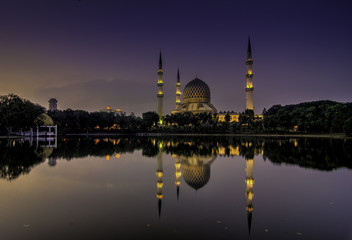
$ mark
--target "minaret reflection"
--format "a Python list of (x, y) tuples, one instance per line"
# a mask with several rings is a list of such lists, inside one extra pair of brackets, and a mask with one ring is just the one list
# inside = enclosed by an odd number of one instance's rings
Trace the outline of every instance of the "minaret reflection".
[(179, 193), (181, 182), (180, 178), (181, 178), (182, 173), (181, 172), (181, 164), (182, 166), (181, 160), (179, 156), (174, 156), (176, 157), (175, 166), (175, 182), (177, 195), (177, 199), (179, 199)]
[(161, 216), (161, 212), (163, 193), (162, 194), (163, 182), (163, 178), (162, 180), (163, 174), (163, 162), (162, 143), (159, 143), (159, 151), (157, 157), (157, 168), (156, 172), (157, 180), (157, 192), (156, 196), (158, 200), (158, 211), (159, 217)]
[(258, 154), (263, 154), (263, 148), (252, 141), (243, 141), (238, 145), (218, 146), (217, 153), (221, 156), (243, 156), (246, 160), (246, 169), (245, 167), (246, 176), (245, 180), (246, 184), (246, 193), (245, 191), (246, 199), (246, 206), (248, 226), (249, 235), (250, 235), (252, 218), (253, 208), (253, 203), (252, 203), (254, 195), (253, 187), (254, 185), (253, 168), (253, 164), (254, 156)]
[(254, 196), (253, 187), (254, 183), (253, 172), (253, 158), (250, 158), (246, 159), (246, 180), (245, 178), (246, 186), (246, 194), (247, 200), (246, 207), (248, 223), (248, 228), (249, 234), (250, 236), (251, 226), (252, 217), (253, 209), (253, 205), (252, 201)]

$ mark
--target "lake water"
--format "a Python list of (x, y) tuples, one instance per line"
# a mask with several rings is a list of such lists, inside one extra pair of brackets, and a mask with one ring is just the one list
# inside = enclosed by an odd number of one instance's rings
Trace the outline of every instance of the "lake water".
[(189, 239), (352, 239), (352, 141), (345, 140), (292, 138), (188, 137), (138, 137), (123, 136), (108, 138), (59, 138), (55, 147), (36, 142), (0, 140), (0, 190), (0, 239)]

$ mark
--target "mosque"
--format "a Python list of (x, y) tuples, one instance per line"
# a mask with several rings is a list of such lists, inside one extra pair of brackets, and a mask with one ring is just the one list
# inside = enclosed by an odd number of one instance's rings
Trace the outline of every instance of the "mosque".
[[(195, 114), (202, 113), (208, 113), (217, 114), (219, 118), (219, 121), (225, 121), (225, 115), (228, 114), (230, 115), (230, 122), (236, 121), (237, 123), (239, 120), (239, 114), (234, 112), (220, 112), (218, 113), (216, 108), (212, 105), (211, 100), (211, 95), (209, 86), (203, 81), (197, 77), (188, 83), (185, 87), (183, 91), (183, 100), (181, 103), (181, 97), (182, 93), (181, 90), (180, 75), (178, 70), (177, 76), (176, 91), (176, 104), (175, 109), (172, 114), (178, 113), (191, 112)], [(253, 76), (252, 67), (253, 63), (250, 39), (249, 37), (248, 41), (247, 58), (245, 62), (247, 67), (246, 82), (246, 110), (253, 110), (253, 94), (254, 90), (253, 83)], [(162, 58), (160, 52), (159, 61), (159, 68), (157, 72), (158, 76), (158, 80), (157, 85), (158, 89), (157, 96), (157, 112), (160, 118), (163, 116), (163, 95), (164, 97), (163, 88), (163, 81)]]

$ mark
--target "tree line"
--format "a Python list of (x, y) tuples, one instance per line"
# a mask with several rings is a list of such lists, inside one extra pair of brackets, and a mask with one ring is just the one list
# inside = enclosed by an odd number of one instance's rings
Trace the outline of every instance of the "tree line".
[[(58, 127), (59, 133), (75, 133), (108, 132), (119, 132), (123, 133), (138, 132), (148, 132), (158, 127), (159, 117), (155, 112), (147, 112), (142, 114), (142, 117), (119, 115), (108, 112), (90, 112), (83, 110), (77, 110), (68, 109), (64, 110), (47, 111), (47, 113)], [(35, 104), (14, 94), (7, 94), (9, 95), (0, 96), (0, 135), (4, 135), (23, 130), (28, 130), (36, 127), (35, 119), (43, 113), (45, 113), (45, 108), (37, 104)]]
[[(110, 112), (90, 112), (82, 110), (74, 110), (70, 109), (53, 111), (46, 112), (58, 126), (59, 133), (101, 133), (105, 132), (116, 133), (139, 133), (150, 132), (179, 133), (285, 133), (291, 132), (302, 133), (340, 133), (344, 132), (347, 136), (352, 136), (352, 103), (340, 103), (326, 100), (322, 101), (309, 102), (285, 106), (275, 105), (268, 109), (264, 109), (262, 118), (248, 110), (239, 114), (239, 122), (230, 122), (231, 117), (229, 113), (225, 114), (224, 121), (219, 121), (219, 116), (216, 114), (206, 113), (194, 114), (190, 112), (172, 114), (163, 116), (161, 120), (156, 113), (151, 111), (143, 113), (141, 117), (132, 115), (122, 115)], [(0, 96), (0, 134), (9, 134), (12, 130), (27, 129), (35, 126), (34, 121), (36, 117), (45, 112), (45, 108), (13, 94), (4, 96)]]
[(272, 132), (277, 131), (283, 131), (287, 132), (292, 130), (307, 133), (340, 133), (344, 132), (351, 137), (352, 131), (352, 103), (342, 103), (327, 100), (323, 101), (306, 102), (298, 104), (282, 106), (280, 105), (275, 105), (268, 109), (263, 111), (263, 124), (265, 129)]

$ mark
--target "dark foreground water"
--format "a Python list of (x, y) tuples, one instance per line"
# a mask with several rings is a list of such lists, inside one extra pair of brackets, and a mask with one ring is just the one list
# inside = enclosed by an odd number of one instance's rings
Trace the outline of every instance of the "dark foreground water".
[(219, 138), (212, 137), (154, 138), (117, 137), (113, 138), (75, 138), (59, 139), (56, 147), (39, 147), (26, 141), (0, 141), (0, 148), (0, 239), (278, 239), (352, 239), (352, 141), (323, 139)]

